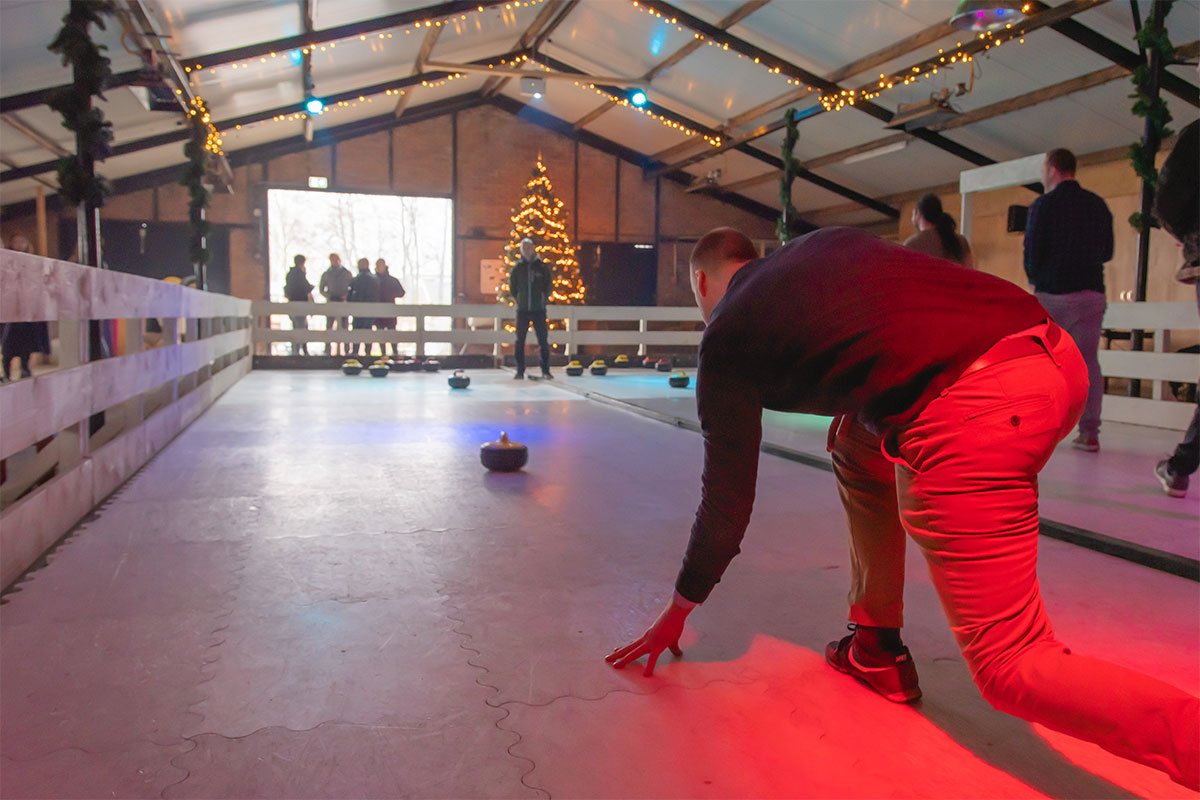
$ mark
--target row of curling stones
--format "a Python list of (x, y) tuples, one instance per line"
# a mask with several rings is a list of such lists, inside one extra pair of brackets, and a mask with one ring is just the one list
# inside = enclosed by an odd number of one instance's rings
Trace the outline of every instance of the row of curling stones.
[[(604, 359), (595, 359), (588, 368), (591, 374), (599, 376), (607, 374), (608, 368)], [(566, 367), (566, 372), (568, 376), (577, 377), (583, 374), (584, 368), (579, 360), (571, 360)]]
[(483, 444), (480, 448), (480, 459), (483, 466), (491, 472), (515, 472), (525, 466), (528, 460), (528, 448), (523, 444), (509, 440), (505, 432), (502, 432), (500, 440)]
[[(647, 357), (646, 365), (656, 369), (661, 372), (671, 372), (672, 364), (668, 358), (662, 358), (655, 361), (651, 357)], [(606, 375), (608, 367), (603, 359), (595, 359), (590, 365), (589, 370), (592, 375)], [(566, 375), (576, 377), (582, 375), (584, 370), (582, 363), (577, 360), (571, 360), (566, 367)], [(675, 380), (679, 375), (688, 376), (682, 371), (676, 371), (671, 380), (671, 385), (676, 386)], [(625, 358), (626, 368), (629, 362), (627, 356), (618, 356), (617, 359)], [(687, 382), (680, 385), (686, 387)]]
[[(420, 361), (413, 359), (390, 359), (380, 358), (370, 364), (367, 368), (373, 377), (385, 377), (391, 372), (405, 372), (414, 371), (437, 372), (440, 368), (440, 363), (435, 359), (427, 359)], [(363, 364), (355, 358), (349, 358), (341, 366), (343, 373), (349, 376), (359, 375), (364, 368)]]

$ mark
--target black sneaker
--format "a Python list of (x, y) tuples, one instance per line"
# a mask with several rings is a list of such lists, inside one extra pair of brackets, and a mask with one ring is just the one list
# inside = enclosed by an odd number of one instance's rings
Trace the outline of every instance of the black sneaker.
[(525, 376), (523, 372), (518, 372), (514, 374), (513, 379), (516, 380), (523, 380)]
[(825, 659), (830, 666), (859, 680), (892, 702), (913, 702), (922, 696), (914, 663), (907, 648), (903, 646), (900, 653), (864, 654), (854, 643), (855, 637), (853, 633), (839, 641), (828, 643), (825, 652)]
[(1170, 459), (1165, 459), (1157, 463), (1155, 474), (1162, 486), (1165, 493), (1171, 497), (1182, 498), (1186, 496), (1189, 484), (1189, 476), (1175, 473), (1170, 467)]
[(555, 378), (548, 369), (542, 373), (542, 378), (546, 380), (552, 380)]

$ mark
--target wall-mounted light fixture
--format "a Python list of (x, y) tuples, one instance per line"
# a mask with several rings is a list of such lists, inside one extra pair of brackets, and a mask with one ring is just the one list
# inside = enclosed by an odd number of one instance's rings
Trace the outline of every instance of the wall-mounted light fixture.
[(961, 0), (949, 23), (958, 30), (991, 31), (1003, 29), (1007, 26), (1016, 24), (1024, 20), (1030, 9), (1030, 4), (1021, 0)]

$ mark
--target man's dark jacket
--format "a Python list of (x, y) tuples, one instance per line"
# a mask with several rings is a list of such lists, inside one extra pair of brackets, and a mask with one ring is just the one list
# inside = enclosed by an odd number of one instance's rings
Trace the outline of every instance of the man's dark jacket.
[(305, 271), (301, 268), (295, 266), (289, 269), (285, 281), (284, 293), (287, 300), (294, 302), (303, 302), (308, 300), (310, 294), (315, 287), (308, 281)]
[(361, 270), (351, 282), (347, 300), (353, 302), (378, 302), (380, 297), (379, 283), (375, 276), (368, 270)]
[(551, 288), (551, 278), (549, 268), (536, 254), (529, 262), (522, 257), (511, 271), (509, 282), (510, 290), (516, 302), (517, 311), (545, 311)]
[(377, 274), (377, 278), (379, 283), (379, 302), (391, 303), (395, 300), (404, 297), (406, 293), (400, 281), (389, 273), (385, 272), (381, 274)]

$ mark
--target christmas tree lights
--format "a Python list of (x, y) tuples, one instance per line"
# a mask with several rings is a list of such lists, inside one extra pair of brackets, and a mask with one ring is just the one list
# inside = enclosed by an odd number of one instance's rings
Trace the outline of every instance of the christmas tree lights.
[[(527, 237), (534, 243), (535, 250), (551, 271), (552, 283), (549, 304), (583, 304), (586, 295), (574, 249), (566, 230), (564, 203), (555, 196), (545, 165), (539, 155), (525, 188), (525, 193), (510, 217), (512, 227), (509, 241), (502, 256), (507, 268), (505, 276), (497, 288), (497, 299), (510, 306), (516, 303), (510, 289), (507, 276), (520, 259), (520, 242)], [(557, 327), (552, 320), (550, 328)]]

